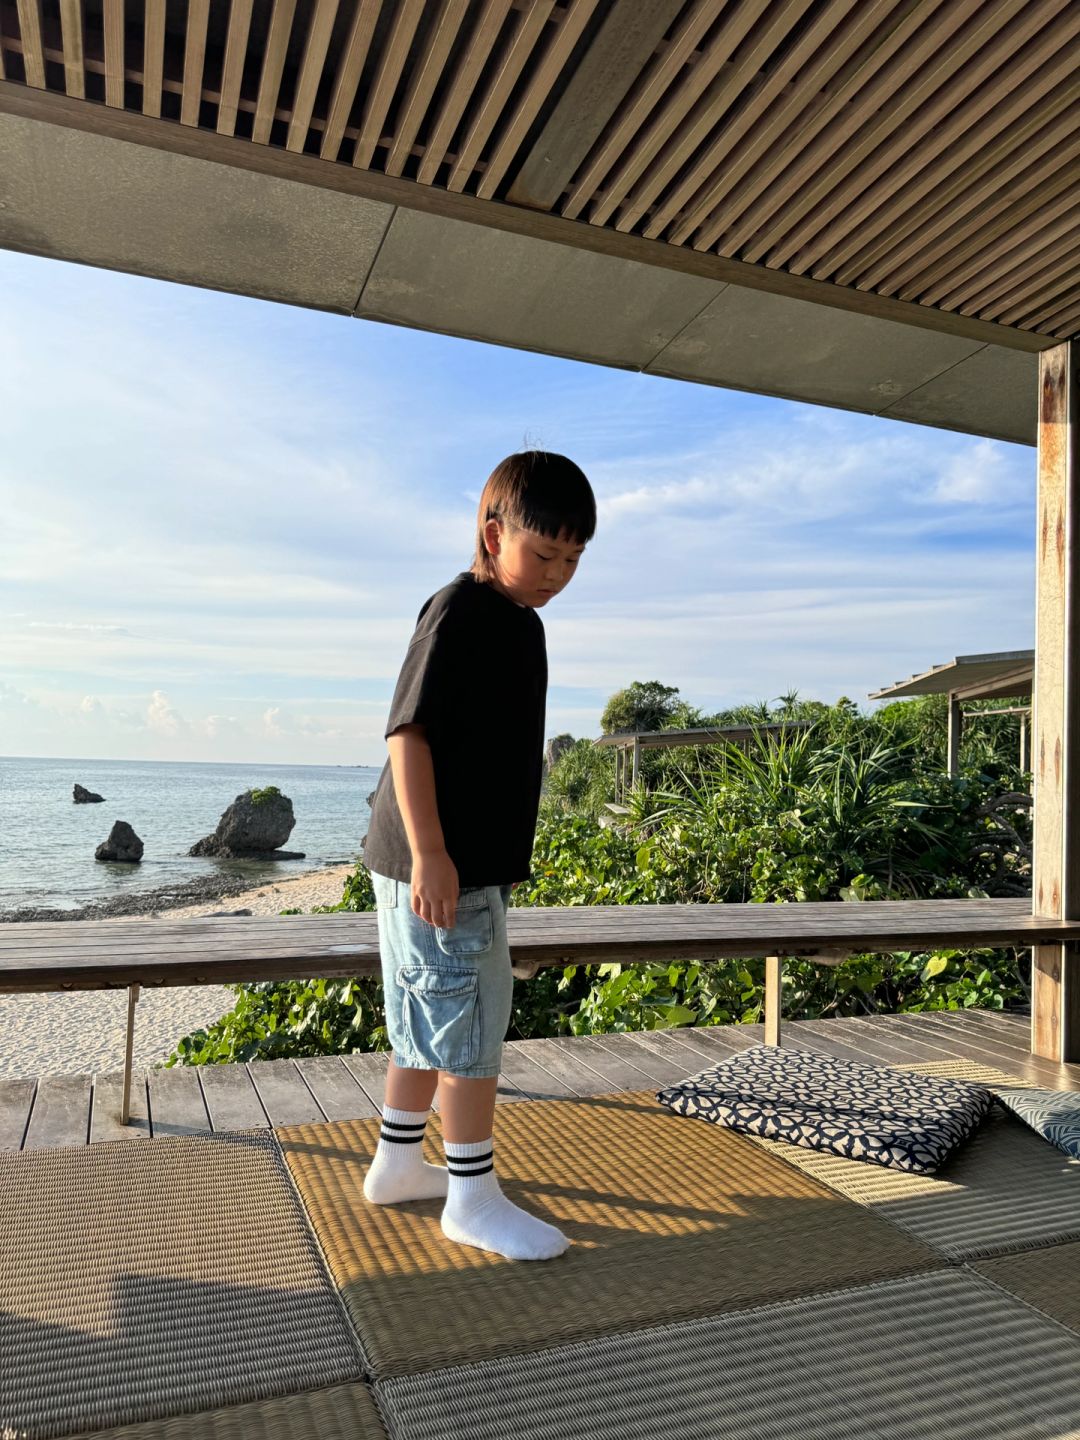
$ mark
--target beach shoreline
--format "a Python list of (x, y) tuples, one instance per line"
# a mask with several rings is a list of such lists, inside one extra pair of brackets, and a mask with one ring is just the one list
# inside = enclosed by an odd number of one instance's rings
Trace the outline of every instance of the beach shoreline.
[(336, 904), (341, 900), (346, 878), (355, 870), (355, 863), (338, 863), (266, 880), (253, 886), (249, 877), (207, 874), (188, 881), (137, 893), (107, 897), (70, 910), (44, 907), (25, 907), (0, 913), (0, 923), (24, 923), (116, 919), (154, 918), (165, 913), (177, 919), (220, 911), (223, 901), (229, 901), (228, 910), (250, 909), (252, 914), (275, 914), (286, 908), (310, 909), (317, 905)]

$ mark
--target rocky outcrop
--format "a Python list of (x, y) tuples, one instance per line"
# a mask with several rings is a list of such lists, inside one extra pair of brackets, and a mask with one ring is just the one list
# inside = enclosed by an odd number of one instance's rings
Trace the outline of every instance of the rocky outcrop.
[(189, 854), (193, 856), (254, 859), (305, 859), (304, 852), (288, 852), (280, 848), (288, 838), (295, 825), (292, 802), (274, 786), (258, 790), (250, 790), (236, 797), (223, 813), (214, 832), (191, 847)]
[(144, 844), (128, 822), (118, 821), (114, 823), (107, 840), (98, 845), (95, 851), (95, 859), (101, 861), (112, 861), (130, 863), (137, 863), (141, 861), (144, 851)]
[(573, 736), (568, 734), (561, 734), (548, 741), (544, 753), (544, 762), (545, 770), (550, 771), (565, 752), (574, 748), (576, 742)]
[(75, 783), (73, 789), (73, 803), (79, 804), (90, 803), (103, 803), (104, 797), (87, 789), (78, 783)]

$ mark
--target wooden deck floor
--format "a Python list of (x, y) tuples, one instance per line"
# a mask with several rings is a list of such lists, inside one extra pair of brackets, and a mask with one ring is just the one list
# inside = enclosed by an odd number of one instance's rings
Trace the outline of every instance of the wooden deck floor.
[[(376, 1116), (382, 1104), (387, 1055), (359, 1055), (148, 1071), (134, 1078), (131, 1125), (120, 1126), (121, 1073), (0, 1080), (0, 1149), (36, 1148)], [(762, 1040), (762, 1026), (738, 1026), (515, 1042), (505, 1045), (498, 1097), (503, 1104), (643, 1088), (676, 1081)], [(1030, 1056), (1028, 1018), (981, 1011), (789, 1023), (784, 1026), (784, 1045), (869, 1062), (896, 1064), (967, 1059), (1025, 1077), (1046, 1088), (1080, 1090), (1080, 1065), (1059, 1066)]]

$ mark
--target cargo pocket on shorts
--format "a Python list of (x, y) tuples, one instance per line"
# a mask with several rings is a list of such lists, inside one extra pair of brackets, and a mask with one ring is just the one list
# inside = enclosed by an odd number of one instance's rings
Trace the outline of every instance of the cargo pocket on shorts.
[(477, 970), (415, 965), (400, 967), (397, 978), (403, 994), (402, 1018), (406, 1037), (413, 1055), (427, 1068), (451, 1071), (466, 1069), (474, 1064), (479, 1054), (481, 1040)]
[(436, 940), (441, 951), (451, 956), (477, 955), (490, 949), (493, 943), (493, 924), (489, 897), (486, 887), (462, 890), (459, 896), (455, 913), (455, 925), (449, 929), (436, 926)]

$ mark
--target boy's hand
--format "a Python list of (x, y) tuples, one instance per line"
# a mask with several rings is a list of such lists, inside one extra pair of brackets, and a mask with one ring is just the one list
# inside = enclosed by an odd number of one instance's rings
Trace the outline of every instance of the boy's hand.
[(458, 873), (446, 849), (416, 857), (413, 862), (411, 886), (413, 912), (428, 924), (447, 929), (454, 927), (459, 889)]

